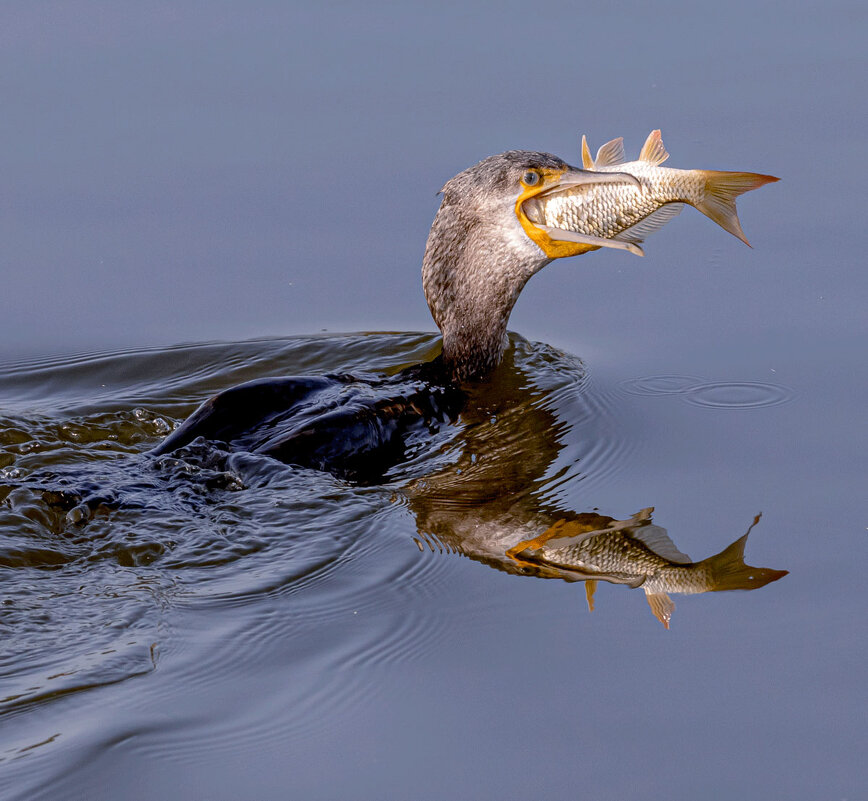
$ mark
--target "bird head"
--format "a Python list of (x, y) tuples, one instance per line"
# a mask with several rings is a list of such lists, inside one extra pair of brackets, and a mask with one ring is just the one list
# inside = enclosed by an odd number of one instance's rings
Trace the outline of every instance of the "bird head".
[(570, 232), (546, 226), (541, 214), (541, 198), (585, 184), (625, 181), (625, 175), (580, 170), (549, 154), (526, 151), (510, 151), (486, 159), (451, 178), (442, 189), (443, 199), (430, 231), (423, 263), (423, 287), (432, 314), (444, 337), (444, 358), (458, 378), (479, 378), (501, 360), (509, 314), (528, 279), (552, 260), (596, 250), (599, 246), (581, 240)]

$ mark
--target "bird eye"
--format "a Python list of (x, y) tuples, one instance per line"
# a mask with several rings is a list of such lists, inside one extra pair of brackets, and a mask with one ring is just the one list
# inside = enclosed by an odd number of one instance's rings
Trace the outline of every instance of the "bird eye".
[(534, 171), (530, 170), (524, 174), (522, 178), (522, 182), (527, 186), (533, 186), (539, 183), (541, 178), (540, 174)]

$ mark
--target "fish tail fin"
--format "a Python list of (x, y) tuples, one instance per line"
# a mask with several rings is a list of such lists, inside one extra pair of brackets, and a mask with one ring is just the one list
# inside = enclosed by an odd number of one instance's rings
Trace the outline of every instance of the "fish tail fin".
[(747, 590), (759, 588), (788, 574), (787, 570), (778, 570), (749, 566), (744, 561), (744, 551), (748, 535), (745, 534), (721, 552), (698, 563), (696, 567), (704, 567), (709, 570), (710, 578), (710, 591), (717, 591), (743, 589)]
[(749, 246), (750, 245), (741, 227), (737, 214), (735, 200), (739, 195), (769, 183), (779, 181), (777, 177), (767, 175), (744, 172), (732, 172), (708, 170), (697, 170), (705, 178), (705, 194), (703, 199), (694, 205), (697, 209)]

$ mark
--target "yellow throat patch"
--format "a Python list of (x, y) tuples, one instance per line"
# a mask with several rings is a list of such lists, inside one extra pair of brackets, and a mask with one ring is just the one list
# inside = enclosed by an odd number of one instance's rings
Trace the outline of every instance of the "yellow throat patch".
[(526, 234), (538, 245), (548, 258), (554, 259), (578, 255), (600, 249), (600, 246), (555, 240), (546, 232), (540, 229), (529, 220), (523, 211), (523, 205), (526, 201), (557, 184), (565, 170), (543, 169), (530, 171), (538, 174), (541, 179), (536, 184), (528, 185), (522, 178), (521, 185), (523, 190), (518, 196), (515, 206), (515, 213)]

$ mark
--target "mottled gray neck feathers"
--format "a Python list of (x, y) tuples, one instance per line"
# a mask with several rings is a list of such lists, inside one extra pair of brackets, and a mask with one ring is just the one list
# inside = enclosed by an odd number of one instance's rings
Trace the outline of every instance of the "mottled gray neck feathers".
[(530, 276), (505, 248), (500, 247), (500, 237), (492, 237), (479, 222), (457, 219), (455, 213), (440, 211), (431, 232), (423, 264), (423, 285), (432, 315), (443, 335), (443, 358), (457, 380), (481, 378), (500, 363), (505, 345), (508, 319), (519, 293)]
[(452, 204), (446, 196), (431, 228), (423, 263), (423, 288), (432, 315), (443, 335), (443, 359), (457, 381), (480, 379), (496, 367), (502, 359), (510, 313), (527, 280), (548, 262), (541, 250), (525, 235), (511, 208), (507, 206), (494, 215), (484, 213), (491, 210), (470, 209), (464, 204)]

